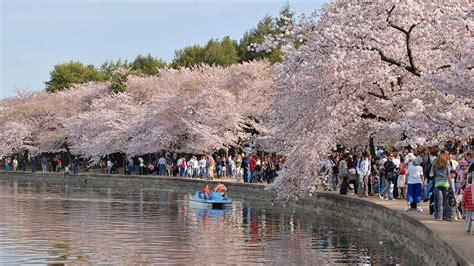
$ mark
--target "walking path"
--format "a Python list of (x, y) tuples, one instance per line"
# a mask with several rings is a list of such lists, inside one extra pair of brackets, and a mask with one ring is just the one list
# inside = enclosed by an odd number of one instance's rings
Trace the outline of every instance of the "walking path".
[(406, 212), (402, 209), (406, 206), (406, 200), (400, 200), (390, 201), (382, 200), (376, 196), (374, 197), (360, 198), (383, 206), (416, 219), (426, 226), (435, 234), (439, 236), (442, 240), (446, 242), (472, 265), (474, 265), (474, 234), (465, 233), (465, 221), (454, 221), (449, 222), (445, 221), (435, 221), (433, 216), (429, 214), (429, 209), (428, 202), (422, 204), (423, 212), (419, 212), (412, 210)]

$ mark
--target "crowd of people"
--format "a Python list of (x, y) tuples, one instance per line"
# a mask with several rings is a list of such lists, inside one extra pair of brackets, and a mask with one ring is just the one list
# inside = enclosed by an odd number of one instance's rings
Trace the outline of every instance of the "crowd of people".
[[(362, 197), (377, 196), (384, 200), (406, 200), (405, 212), (412, 209), (422, 212), (421, 202), (429, 202), (429, 211), (437, 221), (447, 221), (464, 219), (471, 225), (474, 213), (473, 193), (471, 187), (474, 170), (474, 151), (462, 146), (450, 151), (434, 147), (414, 150), (407, 148), (401, 150), (393, 149), (389, 151), (379, 147), (372, 158), (367, 151), (360, 154), (346, 152), (341, 154), (334, 152), (321, 162), (320, 176), (328, 177), (324, 183), (325, 190), (339, 190), (340, 194), (346, 195), (350, 194)], [(228, 178), (238, 182), (251, 183), (261, 182), (272, 183), (284, 163), (284, 158), (273, 155), (260, 157), (253, 154), (246, 155), (242, 153), (235, 156), (204, 155), (200, 156), (169, 156), (165, 154), (147, 162), (142, 157), (130, 158), (125, 162), (124, 173), (140, 175), (153, 174), (164, 176), (177, 176), (185, 178), (196, 178), (210, 180)], [(75, 175), (79, 172), (80, 160), (77, 156), (71, 162), (66, 159), (64, 163), (59, 155), (55, 155), (50, 158), (43, 155), (39, 160), (42, 172), (63, 172), (68, 175), (72, 168)], [(26, 160), (15, 157), (6, 157), (2, 159), (3, 171), (26, 171)], [(119, 162), (110, 158), (100, 163), (106, 174), (118, 173)], [(31, 160), (32, 173), (36, 171), (36, 160)]]
[(404, 210), (408, 211), (412, 209), (422, 212), (421, 201), (429, 202), (430, 215), (431, 213), (437, 221), (451, 221), (452, 217), (456, 220), (465, 219), (470, 225), (474, 208), (471, 185), (474, 172), (474, 151), (461, 146), (451, 151), (432, 147), (425, 149), (411, 150), (407, 147), (401, 150), (393, 149), (387, 152), (382, 148), (378, 148), (375, 153), (375, 157), (370, 156), (368, 152), (364, 152), (360, 155), (347, 153), (340, 154), (335, 152), (322, 161), (320, 172), (322, 176), (326, 176), (325, 190), (339, 190), (340, 194), (345, 195), (349, 194), (361, 197), (377, 196), (384, 200), (406, 200), (407, 204)]
[[(153, 160), (147, 161), (142, 157), (127, 158), (122, 166), (115, 157), (111, 156), (101, 161), (99, 165), (103, 173), (108, 174), (114, 174), (119, 173), (119, 168), (123, 166), (123, 173), (127, 175), (135, 174), (138, 175), (147, 175), (174, 176), (212, 180), (216, 178), (221, 179), (221, 178), (234, 179), (238, 182), (251, 183), (272, 183), (277, 175), (277, 171), (281, 169), (283, 158), (275, 155), (258, 156), (255, 154), (249, 154), (239, 153), (234, 156), (205, 155), (197, 156), (193, 155), (181, 156), (171, 156), (165, 153)], [(66, 157), (58, 155), (47, 156), (45, 155), (37, 159), (32, 159), (28, 160), (32, 173), (36, 172), (38, 164), (42, 172), (52, 172), (57, 173), (62, 172), (66, 175), (72, 173), (76, 174), (79, 173), (80, 167), (83, 163), (77, 156), (70, 160)], [(27, 165), (27, 161), (23, 159), (19, 160), (15, 157), (6, 157), (2, 159), (2, 169), (5, 171), (15, 171), (19, 170), (26, 171)]]
[[(234, 179), (238, 182), (251, 183), (263, 182), (272, 183), (277, 175), (277, 171), (281, 168), (282, 161), (280, 157), (268, 155), (262, 157), (251, 154), (247, 155), (238, 153), (235, 157), (231, 156), (205, 155), (197, 156), (194, 155), (172, 158), (163, 154), (151, 162), (147, 162), (141, 157), (127, 159), (124, 170), (125, 174), (130, 174), (134, 173), (138, 175), (153, 174), (164, 176), (177, 176), (187, 178), (196, 178), (210, 180), (225, 178), (229, 178)], [(114, 163), (111, 160), (107, 160), (107, 169), (112, 169)]]
[(73, 169), (74, 174), (78, 174), (79, 170), (80, 161), (78, 157), (74, 157), (71, 163), (67, 158), (64, 162), (60, 155), (53, 155), (51, 158), (44, 155), (37, 159), (34, 158), (27, 160), (23, 158), (19, 159), (15, 156), (11, 158), (10, 157), (6, 157), (2, 159), (2, 169), (7, 172), (10, 171), (26, 171), (28, 166), (34, 174), (40, 165), (42, 173), (51, 172), (57, 173), (62, 172), (66, 174), (70, 174), (70, 169)]
[(26, 162), (22, 161), (24, 160), (19, 161), (17, 158), (18, 157), (9, 158), (11, 157), (4, 157), (6, 158), (2, 158), (2, 169), (5, 171), (13, 171), (22, 170), (26, 168)]

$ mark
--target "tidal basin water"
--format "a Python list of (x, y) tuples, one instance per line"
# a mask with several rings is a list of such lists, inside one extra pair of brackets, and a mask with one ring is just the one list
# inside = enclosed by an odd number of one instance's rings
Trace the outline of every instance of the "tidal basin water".
[(333, 217), (317, 215), (309, 211), (294, 211), (265, 202), (240, 199), (234, 194), (235, 201), (232, 207), (222, 210), (191, 208), (189, 204), (190, 192), (179, 193), (154, 189), (143, 189), (139, 190), (84, 187), (56, 186), (0, 180), (0, 265), (32, 264), (37, 265), (86, 264), (103, 265), (118, 264), (122, 265), (141, 264), (195, 264), (199, 263), (222, 264), (275, 264), (279, 265), (298, 264), (314, 265), (340, 263), (413, 264), (418, 262), (416, 258), (401, 247), (388, 242), (384, 238), (353, 224)]

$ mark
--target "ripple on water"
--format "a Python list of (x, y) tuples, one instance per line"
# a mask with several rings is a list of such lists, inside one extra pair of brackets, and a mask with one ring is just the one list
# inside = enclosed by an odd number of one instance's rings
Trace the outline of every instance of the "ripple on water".
[(139, 190), (70, 187), (60, 186), (49, 187), (41, 185), (0, 181), (0, 264), (59, 264), (67, 262), (102, 265), (119, 264), (123, 265), (160, 263), (175, 264), (189, 264), (210, 263), (223, 264), (365, 264), (419, 264), (418, 258), (385, 240), (344, 221), (311, 213), (297, 213), (262, 202), (243, 201), (237, 198), (231, 208), (223, 210), (192, 209), (188, 204), (190, 194), (156, 190), (150, 188)]

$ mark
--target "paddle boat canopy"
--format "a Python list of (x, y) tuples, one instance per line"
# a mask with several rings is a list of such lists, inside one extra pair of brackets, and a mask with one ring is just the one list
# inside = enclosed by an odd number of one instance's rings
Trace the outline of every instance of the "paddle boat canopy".
[(222, 196), (221, 193), (216, 192), (212, 192), (212, 195), (210, 199), (205, 199), (202, 195), (200, 191), (197, 191), (194, 196), (190, 201), (191, 204), (196, 205), (215, 208), (221, 208), (225, 206), (226, 205), (232, 204), (232, 200), (231, 199), (227, 199)]

